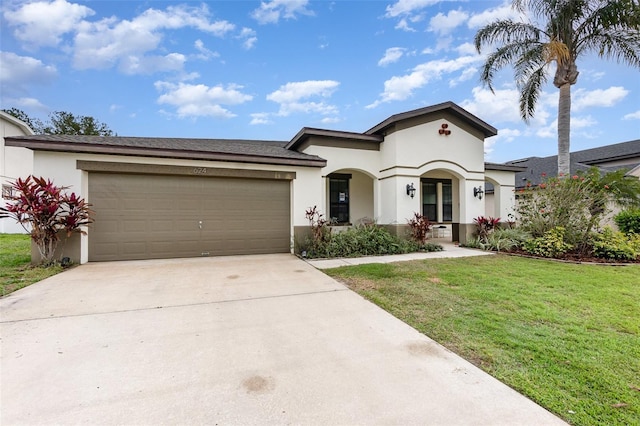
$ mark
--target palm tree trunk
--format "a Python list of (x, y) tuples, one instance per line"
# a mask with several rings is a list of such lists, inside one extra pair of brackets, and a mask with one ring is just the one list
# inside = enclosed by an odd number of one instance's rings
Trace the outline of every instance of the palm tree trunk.
[(566, 176), (570, 174), (570, 121), (571, 99), (571, 83), (567, 82), (559, 87), (558, 121), (558, 176)]

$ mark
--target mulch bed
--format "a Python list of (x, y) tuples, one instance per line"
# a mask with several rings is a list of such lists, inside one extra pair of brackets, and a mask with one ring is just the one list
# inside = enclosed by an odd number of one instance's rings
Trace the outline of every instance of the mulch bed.
[(522, 250), (515, 250), (510, 252), (499, 252), (502, 254), (511, 255), (535, 259), (552, 260), (562, 262), (582, 264), (596, 264), (614, 266), (624, 266), (636, 264), (640, 264), (640, 259), (632, 260), (617, 260), (613, 261), (609, 259), (605, 259), (587, 255), (586, 256), (578, 253), (572, 252), (565, 253), (561, 258), (546, 258), (532, 255)]

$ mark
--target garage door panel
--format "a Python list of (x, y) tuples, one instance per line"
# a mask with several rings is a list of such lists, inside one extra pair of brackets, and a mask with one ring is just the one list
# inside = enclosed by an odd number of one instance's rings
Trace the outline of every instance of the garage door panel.
[(89, 173), (89, 199), (96, 213), (96, 222), (92, 225), (89, 235), (89, 259), (93, 261), (108, 260), (141, 259), (200, 256), (204, 253), (211, 255), (248, 254), (288, 252), (290, 248), (290, 181), (278, 181), (232, 178), (210, 178), (182, 176), (122, 175), (99, 173)]

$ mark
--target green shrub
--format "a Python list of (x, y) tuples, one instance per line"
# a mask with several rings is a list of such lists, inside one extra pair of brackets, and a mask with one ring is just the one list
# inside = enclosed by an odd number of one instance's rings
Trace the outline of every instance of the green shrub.
[(640, 234), (640, 209), (630, 209), (619, 212), (614, 218), (615, 222), (620, 230), (621, 231), (626, 234), (632, 234), (630, 233)]
[(492, 251), (511, 251), (515, 249), (522, 248), (525, 242), (529, 241), (532, 238), (530, 234), (523, 230), (515, 228), (506, 228), (502, 229), (498, 228), (491, 233), (487, 235), (485, 242), (480, 242), (480, 248)]
[(484, 248), (483, 247), (483, 243), (481, 242), (479, 237), (471, 237), (464, 243), (459, 245), (462, 247), (480, 249)]
[(361, 225), (348, 228), (340, 232), (331, 234), (329, 239), (307, 239), (305, 245), (306, 257), (313, 258), (351, 257), (398, 254), (420, 251), (438, 251), (443, 249), (440, 245), (429, 243), (421, 244), (417, 242), (396, 237), (383, 228), (375, 225)]
[(551, 258), (560, 257), (568, 251), (572, 249), (572, 245), (565, 242), (564, 237), (565, 231), (564, 227), (559, 226), (545, 232), (543, 236), (525, 242), (523, 248), (529, 253), (538, 256)]
[(613, 231), (610, 227), (606, 227), (601, 233), (597, 234), (593, 237), (593, 249), (595, 257), (614, 260), (634, 260), (640, 256), (640, 238), (629, 239), (621, 232)]

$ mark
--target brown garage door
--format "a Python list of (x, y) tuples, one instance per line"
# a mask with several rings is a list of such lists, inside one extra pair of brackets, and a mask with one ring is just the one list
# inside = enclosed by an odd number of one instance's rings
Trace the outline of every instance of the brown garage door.
[(89, 198), (96, 213), (95, 222), (89, 230), (89, 261), (123, 260), (289, 252), (290, 248), (290, 181), (259, 179), (231, 178), (93, 173), (89, 173)]

